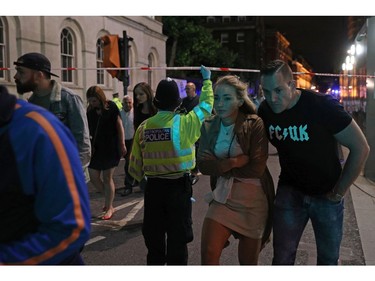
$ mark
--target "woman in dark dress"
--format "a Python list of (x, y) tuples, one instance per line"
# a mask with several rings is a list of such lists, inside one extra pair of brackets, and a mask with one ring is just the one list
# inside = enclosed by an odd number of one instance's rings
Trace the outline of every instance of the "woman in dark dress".
[(134, 100), (134, 130), (136, 130), (141, 123), (148, 118), (156, 114), (157, 110), (153, 103), (153, 92), (149, 84), (143, 82), (139, 82), (141, 83), (136, 84), (133, 90)]
[(121, 157), (126, 154), (126, 149), (124, 139), (124, 132), (119, 110), (115, 103), (107, 99), (102, 89), (97, 86), (92, 86), (87, 90), (86, 95), (89, 105), (87, 111), (92, 150), (92, 157), (89, 165), (90, 179), (95, 188), (104, 194), (105, 200), (102, 219), (107, 220), (111, 218), (114, 212), (113, 203), (115, 192), (115, 187), (113, 179), (114, 170), (118, 165)]
[[(157, 110), (153, 103), (153, 99), (154, 95), (150, 85), (145, 82), (137, 83), (133, 89), (134, 101), (134, 129), (135, 131), (142, 122), (157, 113)], [(147, 181), (145, 177), (139, 184), (141, 191), (143, 191)]]

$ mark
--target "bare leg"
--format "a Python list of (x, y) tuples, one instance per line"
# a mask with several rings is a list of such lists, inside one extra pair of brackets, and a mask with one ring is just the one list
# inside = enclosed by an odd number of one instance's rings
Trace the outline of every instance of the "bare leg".
[(221, 254), (225, 244), (229, 237), (230, 237), (231, 233), (230, 229), (229, 229), (217, 222), (209, 218), (205, 218), (202, 229), (201, 248), (201, 265), (219, 265), (220, 259)]
[(238, 253), (239, 261), (240, 265), (257, 265), (258, 263), (258, 259), (261, 246), (261, 239), (255, 239), (247, 237), (241, 235), (239, 239), (238, 249)]
[(113, 180), (113, 176), (115, 169), (116, 168), (110, 168), (112, 169), (104, 170), (103, 173), (104, 190), (105, 198), (105, 202), (106, 212), (103, 217), (110, 217), (113, 215), (114, 211), (113, 206), (113, 202), (115, 194), (115, 185)]
[(89, 168), (90, 180), (90, 181), (96, 189), (98, 191), (103, 194), (104, 192), (104, 185), (102, 180), (100, 176), (101, 175), (101, 171), (100, 170), (96, 170)]

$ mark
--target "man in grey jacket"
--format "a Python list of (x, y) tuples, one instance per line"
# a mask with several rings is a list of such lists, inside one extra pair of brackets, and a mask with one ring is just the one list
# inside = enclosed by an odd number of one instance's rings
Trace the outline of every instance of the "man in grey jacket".
[(17, 93), (22, 94), (28, 92), (33, 92), (32, 96), (29, 98), (29, 102), (45, 108), (55, 114), (61, 122), (62, 122), (70, 129), (73, 134), (78, 146), (80, 158), (87, 182), (89, 181), (89, 177), (87, 169), (91, 156), (91, 148), (88, 125), (85, 108), (81, 97), (51, 78), (51, 76), (59, 77), (51, 72), (51, 64), (47, 57), (39, 53), (27, 53), (19, 57), (15, 63), (17, 72), (14, 77), (17, 88)]

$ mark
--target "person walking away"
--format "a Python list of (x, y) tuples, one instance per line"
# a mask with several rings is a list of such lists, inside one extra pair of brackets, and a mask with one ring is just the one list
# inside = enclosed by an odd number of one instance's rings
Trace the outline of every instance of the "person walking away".
[(133, 187), (136, 183), (134, 178), (130, 175), (128, 171), (129, 163), (129, 157), (133, 141), (134, 133), (134, 122), (133, 99), (129, 95), (125, 95), (123, 99), (123, 110), (121, 110), (121, 117), (124, 129), (125, 135), (125, 143), (126, 149), (129, 153), (125, 154), (124, 174), (125, 172), (124, 184), (124, 190), (121, 196), (126, 196), (130, 195), (133, 191)]
[(238, 76), (228, 75), (218, 79), (214, 87), (214, 107), (216, 114), (206, 119), (201, 129), (200, 145), (197, 160), (198, 166), (203, 174), (210, 175), (210, 180), (212, 191), (206, 196), (209, 206), (202, 228), (201, 253), (201, 265), (219, 265), (221, 253), (231, 235), (239, 239), (238, 248), (238, 257), (240, 265), (257, 265), (259, 253), (269, 239), (271, 230), (272, 214), (271, 210), (275, 192), (272, 178), (267, 168), (268, 148), (268, 141), (263, 122), (256, 114), (256, 107), (247, 95), (247, 85), (239, 80)]
[(0, 84), (0, 210), (3, 226), (0, 233), (0, 265), (84, 265), (80, 252), (85, 242), (89, 239), (91, 218), (88, 192), (75, 140), (70, 130), (59, 121), (57, 117), (45, 109), (22, 100), (18, 100), (14, 95), (9, 94), (6, 88)]
[(118, 165), (121, 157), (126, 154), (125, 139), (124, 132), (120, 112), (114, 102), (107, 100), (103, 90), (98, 86), (92, 86), (86, 91), (86, 96), (89, 103), (87, 114), (92, 145), (92, 158), (89, 165), (89, 169), (91, 181), (97, 190), (104, 194), (105, 200), (101, 219), (106, 220), (111, 219), (114, 213), (113, 202), (115, 194), (115, 185), (113, 180), (113, 176), (115, 169)]
[[(339, 254), (343, 231), (344, 198), (349, 188), (358, 176), (369, 154), (369, 147), (365, 137), (356, 123), (337, 100), (330, 96), (308, 90), (297, 88), (291, 69), (286, 63), (280, 60), (274, 60), (261, 70), (261, 84), (264, 92), (265, 100), (261, 104), (258, 111), (259, 116), (263, 119), (270, 143), (277, 148), (281, 168), (274, 206), (273, 229), (273, 246), (274, 252), (272, 264), (277, 265), (293, 265), (295, 261), (297, 248), (306, 224), (310, 219), (314, 231), (317, 248), (317, 265), (337, 265), (339, 260)], [(337, 154), (337, 142), (349, 149), (349, 154), (343, 170)]]
[(195, 164), (194, 144), (200, 136), (200, 128), (205, 117), (209, 116), (212, 110), (213, 100), (212, 83), (210, 79), (211, 71), (202, 65), (201, 72), (204, 80), (200, 102), (192, 111), (183, 116), (176, 111), (181, 102), (178, 86), (174, 80), (168, 78), (159, 82), (153, 102), (158, 109), (158, 113), (144, 121), (136, 130), (130, 157), (129, 172), (138, 182), (146, 175), (148, 179), (144, 196), (144, 215), (142, 231), (147, 249), (147, 265), (188, 265), (188, 253), (187, 244), (193, 240), (192, 221), (191, 213), (192, 209), (192, 187), (190, 175), (190, 170)]
[(26, 53), (17, 59), (13, 64), (16, 65), (16, 73), (14, 77), (18, 93), (21, 95), (28, 92), (33, 92), (28, 101), (40, 106), (54, 113), (58, 118), (62, 122), (70, 129), (77, 143), (81, 161), (87, 183), (89, 179), (88, 167), (91, 155), (91, 148), (88, 125), (87, 121), (85, 108), (81, 97), (51, 78), (51, 76), (59, 77), (55, 74), (51, 73), (51, 64), (47, 57), (39, 53)]

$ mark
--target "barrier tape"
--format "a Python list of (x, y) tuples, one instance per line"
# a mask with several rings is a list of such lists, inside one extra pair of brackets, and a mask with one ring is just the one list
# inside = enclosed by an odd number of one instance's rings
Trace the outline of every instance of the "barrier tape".
[[(108, 68), (79, 68), (75, 67), (63, 68), (55, 68), (50, 71), (68, 71), (89, 70), (137, 70), (146, 71), (169, 70), (184, 71), (191, 70), (189, 71), (196, 70), (200, 70), (200, 67), (190, 66), (184, 66), (182, 67), (122, 67), (118, 68), (114, 67)], [(328, 73), (306, 72), (293, 72), (293, 74), (298, 75), (322, 76), (339, 77), (347, 77), (370, 78), (375, 78), (375, 75), (370, 75), (348, 74), (336, 74)], [(261, 70), (249, 69), (232, 68), (222, 67), (207, 67), (210, 71), (233, 72), (244, 72), (259, 73)], [(5, 70), (15, 70), (15, 68), (1, 67), (0, 71)]]

